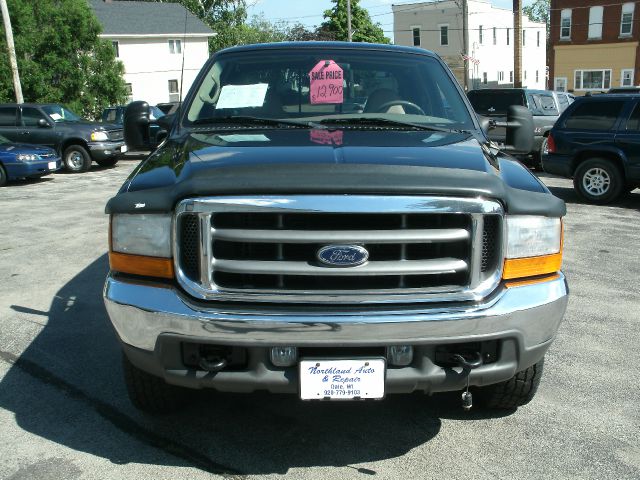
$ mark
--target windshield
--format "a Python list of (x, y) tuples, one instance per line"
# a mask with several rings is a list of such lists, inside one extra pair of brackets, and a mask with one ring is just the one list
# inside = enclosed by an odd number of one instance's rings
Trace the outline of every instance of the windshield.
[(509, 106), (514, 105), (524, 106), (524, 99), (522, 91), (474, 90), (468, 93), (468, 97), (474, 109), (478, 114), (485, 115), (506, 115)]
[(60, 122), (75, 122), (80, 121), (83, 119), (71, 111), (60, 105), (46, 105), (41, 108), (57, 123)]
[[(387, 51), (321, 48), (315, 49), (304, 48), (293, 50), (261, 50), (223, 54), (211, 66), (204, 77), (187, 111), (186, 123), (207, 124), (228, 120), (231, 124), (235, 116), (265, 118), (292, 121), (304, 121), (330, 123), (332, 119), (357, 123), (363, 119), (383, 119), (451, 129), (474, 129), (473, 121), (461, 95), (450, 77), (439, 61), (428, 56)], [(382, 125), (392, 127), (393, 121)]]
[(150, 106), (150, 119), (152, 120), (156, 120), (166, 115), (165, 114), (165, 113), (156, 106)]

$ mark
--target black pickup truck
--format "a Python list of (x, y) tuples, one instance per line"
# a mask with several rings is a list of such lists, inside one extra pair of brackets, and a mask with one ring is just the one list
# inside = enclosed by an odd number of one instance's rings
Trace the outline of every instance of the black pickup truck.
[[(265, 391), (296, 394), (303, 400), (376, 400), (393, 393), (461, 391), (463, 407), (471, 408), (473, 394), (487, 407), (513, 408), (531, 401), (540, 380), (545, 356), (566, 309), (568, 290), (561, 269), (563, 203), (520, 163), (491, 144), (454, 76), (436, 55), (418, 48), (350, 43), (306, 42), (236, 47), (218, 52), (201, 69), (165, 142), (134, 170), (105, 208), (110, 217), (110, 270), (104, 290), (105, 305), (124, 350), (124, 375), (131, 401), (149, 412), (179, 408), (188, 387), (237, 392)], [(522, 107), (509, 108), (506, 140), (512, 152), (531, 150), (531, 113)], [(149, 106), (136, 101), (127, 108), (125, 123), (127, 142), (136, 146), (148, 138)]]
[(101, 166), (114, 166), (120, 155), (127, 150), (123, 138), (123, 131), (121, 126), (109, 124), (87, 121), (60, 104), (26, 104), (0, 104), (0, 134), (14, 142), (20, 143), (44, 145), (55, 149), (62, 158), (63, 167), (73, 173), (89, 171), (93, 160)]

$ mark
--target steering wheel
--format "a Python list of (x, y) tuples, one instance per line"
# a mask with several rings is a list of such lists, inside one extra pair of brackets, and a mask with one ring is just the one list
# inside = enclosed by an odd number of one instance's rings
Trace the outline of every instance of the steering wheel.
[(376, 111), (376, 113), (386, 113), (386, 109), (392, 106), (399, 105), (399, 106), (408, 107), (412, 109), (420, 115), (426, 116), (426, 114), (422, 108), (416, 104), (412, 102), (398, 99), (399, 100), (392, 100), (380, 105)]

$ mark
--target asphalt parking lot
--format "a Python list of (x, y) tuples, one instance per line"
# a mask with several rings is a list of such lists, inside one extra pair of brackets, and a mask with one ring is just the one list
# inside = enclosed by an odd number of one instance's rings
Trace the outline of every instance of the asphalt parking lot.
[(581, 203), (568, 180), (541, 175), (553, 192), (567, 202), (564, 269), (570, 283), (571, 295), (568, 310), (556, 340), (547, 355), (542, 385), (534, 402), (516, 411), (498, 414), (474, 410), (467, 414), (459, 406), (459, 395), (392, 396), (378, 403), (303, 403), (290, 396), (197, 393), (190, 408), (178, 414), (153, 418), (140, 413), (129, 404), (121, 378), (120, 351), (102, 302), (102, 286), (107, 270), (107, 219), (103, 207), (137, 163), (129, 159), (108, 170), (96, 167), (81, 175), (57, 174), (39, 180), (16, 183), (0, 190), (0, 479), (130, 479), (278, 478), (313, 479), (376, 478), (511, 478), (640, 479), (640, 402), (638, 368), (640, 286), (640, 190), (636, 190), (614, 205), (601, 207)]

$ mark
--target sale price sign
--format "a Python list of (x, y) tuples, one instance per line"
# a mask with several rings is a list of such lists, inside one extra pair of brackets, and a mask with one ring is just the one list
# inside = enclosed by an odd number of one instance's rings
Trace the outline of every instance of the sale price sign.
[(320, 60), (309, 73), (310, 77), (310, 99), (312, 104), (330, 104), (343, 103), (343, 69), (332, 60)]

